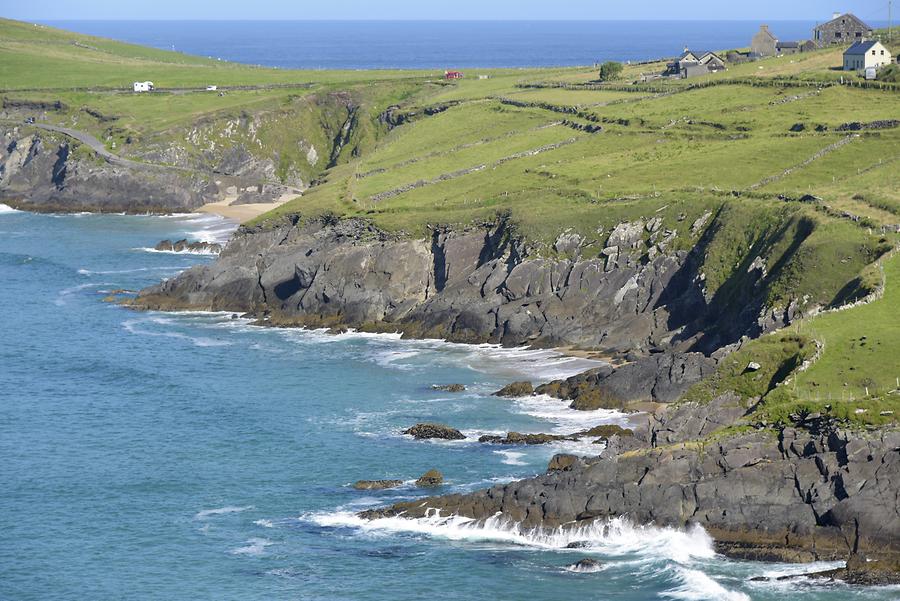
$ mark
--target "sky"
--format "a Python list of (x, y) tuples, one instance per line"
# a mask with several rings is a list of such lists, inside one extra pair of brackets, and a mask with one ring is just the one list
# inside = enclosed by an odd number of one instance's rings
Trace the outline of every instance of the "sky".
[(453, 0), (449, 2), (425, 2), (419, 0), (272, 0), (76, 0), (0, 0), (0, 16), (24, 20), (163, 19), (236, 20), (259, 19), (338, 20), (349, 19), (496, 20), (561, 19), (565, 20), (646, 19), (731, 20), (793, 20), (826, 21), (833, 12), (853, 12), (862, 18), (874, 21), (886, 21), (888, 0), (756, 0), (748, 2), (733, 2), (729, 0), (692, 0), (686, 3), (669, 0), (497, 0)]

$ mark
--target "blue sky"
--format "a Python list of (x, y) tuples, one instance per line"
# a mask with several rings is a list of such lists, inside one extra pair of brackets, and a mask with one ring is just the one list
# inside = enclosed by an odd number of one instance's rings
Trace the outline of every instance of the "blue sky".
[[(455, 0), (451, 2), (425, 2), (418, 0), (287, 0), (32, 0), (25, 1), (0, 0), (0, 16), (28, 20), (113, 19), (505, 19), (679, 19), (826, 20), (835, 11), (853, 12), (864, 19), (878, 21), (887, 20), (887, 0), (759, 0), (733, 3), (729, 0), (692, 0), (686, 3), (667, 0), (555, 0)], [(694, 11), (686, 12), (685, 6), (693, 7)]]

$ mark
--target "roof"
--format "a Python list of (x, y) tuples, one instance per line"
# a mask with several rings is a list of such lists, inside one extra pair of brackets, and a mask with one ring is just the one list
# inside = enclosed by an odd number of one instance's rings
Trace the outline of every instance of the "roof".
[(815, 29), (817, 29), (838, 21), (842, 19), (846, 19), (848, 18), (854, 21), (859, 25), (867, 30), (872, 30), (872, 28), (860, 19), (851, 13), (845, 13), (820, 25)]
[(778, 48), (798, 48), (801, 46), (801, 42), (791, 41), (783, 41), (778, 43)]
[(845, 51), (844, 55), (863, 55), (880, 43), (876, 41), (863, 41), (854, 43), (849, 49)]
[(770, 30), (768, 25), (761, 25), (760, 30), (756, 33), (754, 37), (755, 37), (761, 34), (764, 34), (774, 40), (777, 40), (777, 37)]

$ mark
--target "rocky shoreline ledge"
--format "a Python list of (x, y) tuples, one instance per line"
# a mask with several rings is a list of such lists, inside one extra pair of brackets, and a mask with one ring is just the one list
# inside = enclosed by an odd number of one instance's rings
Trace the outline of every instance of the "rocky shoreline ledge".
[[(894, 427), (850, 428), (823, 415), (800, 415), (790, 424), (761, 421), (753, 410), (808, 356), (802, 340), (780, 340), (798, 352), (770, 364), (744, 363), (757, 392), (740, 396), (725, 390), (690, 403), (692, 387), (708, 381), (750, 341), (818, 308), (794, 300), (784, 308), (769, 306), (765, 262), (751, 256), (728, 286), (740, 292), (723, 299), (705, 294), (704, 249), (716, 235), (718, 215), (706, 215), (691, 226), (696, 244), (691, 252), (666, 247), (667, 235), (654, 220), (621, 223), (611, 230), (600, 256), (581, 255), (582, 240), (570, 234), (560, 235), (552, 258), (535, 253), (504, 218), (465, 229), (433, 228), (431, 239), (418, 240), (382, 231), (365, 221), (324, 218), (307, 221), (295, 217), (270, 225), (241, 229), (213, 264), (199, 266), (143, 291), (125, 303), (134, 309), (234, 311), (254, 315), (259, 325), (354, 328), (463, 342), (599, 349), (615, 362), (567, 379), (541, 384), (517, 383), (498, 393), (505, 396), (550, 395), (578, 410), (614, 409), (645, 412), (646, 420), (631, 431), (608, 432), (606, 448), (595, 457), (557, 456), (545, 475), (470, 494), (434, 497), (361, 513), (366, 520), (400, 516), (413, 519), (435, 514), (482, 520), (499, 516), (522, 529), (566, 528), (623, 516), (637, 523), (681, 527), (698, 524), (707, 530), (722, 553), (746, 559), (783, 561), (846, 560), (849, 571), (829, 576), (863, 584), (900, 582), (900, 432)], [(547, 441), (512, 432), (484, 444), (527, 444)], [(455, 432), (427, 424), (410, 435), (458, 437)]]
[(547, 474), (469, 494), (434, 497), (362, 512), (358, 515), (369, 520), (391, 517), (461, 516), (479, 521), (500, 517), (521, 530), (571, 528), (623, 516), (636, 523), (684, 528), (699, 524), (714, 538), (717, 550), (730, 557), (761, 561), (800, 562), (847, 560), (849, 569), (823, 575), (857, 584), (900, 584), (900, 507), (896, 483), (900, 480), (900, 430), (861, 431), (838, 429), (825, 423), (776, 431), (741, 423), (746, 410), (733, 395), (726, 395), (705, 406), (689, 402), (660, 409), (632, 432), (610, 435), (606, 449), (595, 458), (556, 455), (550, 463)]

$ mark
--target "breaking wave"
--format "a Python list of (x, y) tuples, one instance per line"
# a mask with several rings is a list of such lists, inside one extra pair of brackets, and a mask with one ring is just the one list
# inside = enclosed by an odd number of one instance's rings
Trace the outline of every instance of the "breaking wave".
[(351, 512), (338, 511), (334, 512), (307, 514), (299, 518), (327, 528), (352, 528), (364, 533), (402, 533), (417, 534), (457, 541), (490, 542), (552, 550), (563, 550), (577, 542), (580, 550), (618, 556), (635, 554), (663, 558), (682, 563), (698, 558), (707, 559), (715, 556), (712, 538), (700, 527), (693, 527), (687, 530), (634, 525), (623, 518), (616, 518), (605, 522), (599, 521), (577, 527), (552, 529), (524, 529), (498, 515), (484, 520), (476, 520), (459, 516), (441, 517), (435, 513), (427, 517), (412, 519), (398, 517), (366, 520)]
[(159, 254), (178, 255), (212, 256), (218, 256), (218, 252), (211, 250), (193, 250), (187, 249), (178, 251), (172, 250), (159, 250), (155, 248), (147, 247), (138, 247), (132, 250), (143, 252)]
[(721, 584), (702, 571), (678, 566), (676, 570), (676, 577), (681, 583), (672, 590), (659, 593), (663, 597), (683, 601), (751, 601), (751, 597), (743, 592), (729, 590)]

